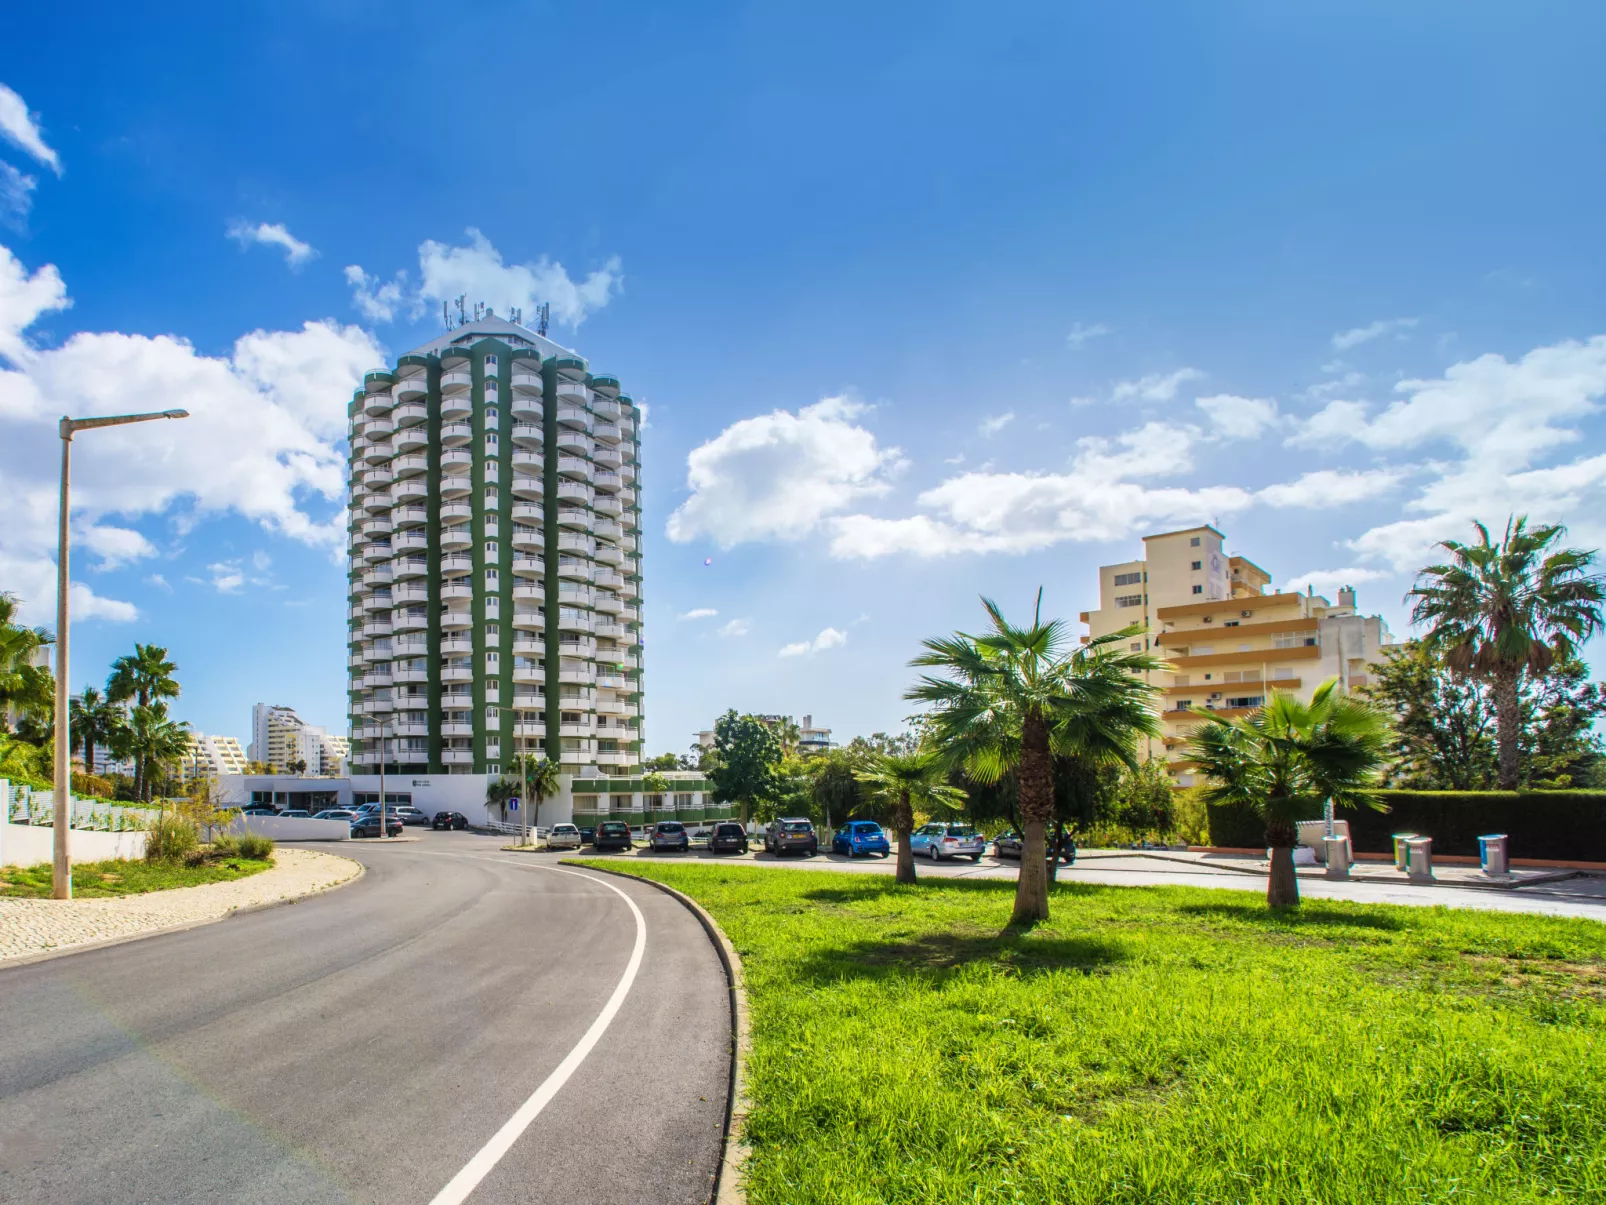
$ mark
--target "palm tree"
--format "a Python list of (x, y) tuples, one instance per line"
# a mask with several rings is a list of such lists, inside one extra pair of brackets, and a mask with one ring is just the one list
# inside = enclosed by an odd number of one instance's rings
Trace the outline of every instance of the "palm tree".
[[(120, 657), (114, 661), (107, 685), (107, 699), (114, 703), (133, 702), (136, 709), (150, 706), (162, 700), (179, 697), (180, 687), (175, 677), (178, 667), (167, 659), (168, 650), (160, 646), (136, 644), (134, 654)], [(148, 767), (137, 752), (135, 758), (135, 793), (143, 798), (149, 795), (144, 779)]]
[(940, 808), (957, 808), (967, 799), (963, 790), (948, 784), (948, 761), (938, 749), (928, 745), (906, 754), (880, 754), (872, 756), (865, 767), (855, 774), (856, 779), (867, 786), (871, 793), (889, 806), (898, 843), (896, 882), (915, 883), (916, 871), (910, 842), (915, 808), (928, 812)]
[[(536, 825), (540, 806), (544, 799), (557, 794), (560, 786), (558, 765), (543, 757), (538, 757), (530, 753), (519, 753), (514, 755), (508, 769), (520, 787), (520, 795), (525, 801), (527, 823), (532, 826)], [(535, 802), (534, 812), (530, 811), (528, 801), (532, 796)]]
[(50, 632), (42, 628), (29, 628), (15, 619), (21, 604), (14, 594), (0, 592), (0, 728), (13, 712), (23, 716), (41, 716), (52, 711), (54, 704), (54, 678), (48, 669), (34, 664), (39, 650), (55, 641)]
[(145, 706), (136, 706), (131, 710), (127, 727), (127, 744), (143, 774), (137, 787), (141, 801), (147, 802), (152, 798), (154, 772), (177, 762), (188, 752), (190, 741), (189, 724), (169, 719), (165, 702), (159, 701)]
[(1145, 631), (1138, 624), (1067, 651), (1064, 623), (1041, 620), (1041, 589), (1033, 623), (1023, 628), (1009, 624), (993, 600), (982, 598), (992, 629), (981, 637), (963, 634), (924, 641), (925, 652), (910, 664), (945, 669), (947, 677), (924, 676), (903, 697), (933, 705), (929, 723), (936, 744), (973, 780), (990, 784), (1013, 772), (1026, 839), (1011, 924), (1030, 924), (1048, 918), (1046, 829), (1054, 814), (1052, 756), (1080, 754), (1134, 765), (1138, 738), (1160, 731), (1154, 703), (1158, 690), (1145, 679), (1146, 672), (1165, 669), (1167, 663), (1150, 653), (1129, 651), (1129, 643)]
[(80, 698), (70, 701), (70, 721), (72, 738), (81, 747), (85, 774), (94, 774), (96, 747), (111, 746), (117, 729), (125, 723), (124, 713), (121, 708), (105, 699), (97, 688), (90, 686), (84, 689)]
[(1515, 791), (1520, 780), (1521, 687), (1524, 674), (1544, 674), (1557, 662), (1572, 659), (1580, 646), (1602, 627), (1606, 577), (1592, 572), (1597, 552), (1554, 547), (1567, 530), (1555, 523), (1528, 529), (1526, 516), (1509, 518), (1503, 541), (1495, 544), (1483, 523), (1474, 523), (1480, 538), (1474, 545), (1448, 540), (1438, 545), (1450, 553), (1450, 563), (1424, 567), (1408, 597), (1413, 599), (1412, 622), (1430, 625), (1423, 644), (1457, 674), (1489, 680), (1496, 713), (1499, 787)]
[(1269, 906), (1297, 906), (1299, 899), (1293, 856), (1299, 820), (1312, 816), (1327, 798), (1337, 805), (1382, 807), (1367, 793), (1375, 787), (1387, 753), (1388, 727), (1384, 716), (1363, 701), (1336, 694), (1337, 678), (1319, 685), (1308, 704), (1275, 689), (1263, 707), (1234, 721), (1208, 711), (1195, 712), (1206, 722), (1192, 732), (1186, 752), (1208, 780), (1202, 795), (1207, 803), (1250, 807), (1265, 822), (1265, 839), (1272, 852), (1267, 898)]

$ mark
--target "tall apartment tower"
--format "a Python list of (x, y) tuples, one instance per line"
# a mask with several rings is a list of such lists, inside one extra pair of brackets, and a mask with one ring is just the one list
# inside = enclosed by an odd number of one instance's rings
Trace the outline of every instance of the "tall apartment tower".
[(638, 772), (642, 756), (641, 595), (638, 410), (614, 378), (591, 374), (584, 359), (523, 326), (487, 313), (402, 356), (391, 371), (369, 373), (350, 404), (349, 613), (351, 771), (405, 775), (497, 775), (522, 750), (552, 759), (564, 775), (592, 778)]

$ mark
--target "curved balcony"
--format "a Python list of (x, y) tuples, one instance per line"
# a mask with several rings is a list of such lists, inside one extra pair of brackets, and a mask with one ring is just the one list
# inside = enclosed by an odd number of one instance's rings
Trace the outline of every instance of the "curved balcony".
[[(616, 470), (600, 467), (593, 471), (592, 481), (597, 490), (611, 495), (622, 489), (624, 483)], [(622, 501), (615, 499), (622, 509)], [(618, 514), (619, 509), (612, 512)]]
[(397, 430), (404, 430), (426, 423), (428, 416), (428, 410), (425, 405), (418, 403), (408, 403), (397, 407), (392, 413), (391, 417), (396, 426)]
[(583, 557), (589, 557), (594, 546), (594, 542), (589, 536), (566, 532), (561, 532), (558, 537), (557, 545), (560, 552), (568, 552), (577, 554)]
[(473, 439), (473, 428), (470, 423), (458, 421), (443, 424), (441, 431), (442, 442), (447, 446), (462, 446)]
[(474, 541), (472, 533), (468, 526), (443, 530), (440, 538), (442, 550), (462, 550), (471, 547)]
[(370, 664), (390, 660), (394, 654), (390, 648), (370, 646), (364, 649), (362, 656), (363, 662)]
[(428, 396), (427, 374), (418, 374), (398, 379), (393, 387), (393, 395), (398, 402), (405, 402)]
[(617, 424), (623, 410), (616, 400), (599, 396), (594, 397), (591, 408), (594, 415), (599, 419), (612, 424)]
[(515, 422), (511, 432), (511, 436), (515, 443), (521, 445), (539, 449), (542, 445), (544, 436), (541, 426), (530, 423), (519, 423)]
[(371, 468), (364, 471), (362, 477), (363, 485), (369, 489), (387, 489), (395, 478), (390, 468)]
[(393, 455), (393, 449), (387, 444), (368, 444), (362, 450), (360, 458), (365, 464), (374, 466), (381, 465), (389, 461)]
[(428, 552), (428, 540), (427, 535), (420, 531), (414, 529), (401, 532), (393, 537), (391, 543), (391, 549), (392, 555), (399, 555), (403, 553), (415, 553)]
[(543, 585), (517, 584), (513, 588), (513, 597), (516, 602), (543, 602), (545, 598), (545, 591)]
[[(568, 403), (576, 408), (582, 408), (591, 404), (592, 396), (590, 389), (581, 381), (570, 380), (559, 376), (555, 383), (555, 396), (560, 403)], [(579, 413), (584, 417), (584, 410), (580, 409)], [(563, 421), (561, 412), (559, 421)]]
[(542, 452), (522, 449), (518, 449), (513, 452), (512, 463), (515, 471), (521, 470), (540, 475), (544, 470), (544, 461)]
[(557, 495), (560, 500), (576, 501), (589, 504), (594, 496), (594, 492), (591, 486), (585, 482), (568, 479), (562, 479), (558, 482)]
[(588, 666), (583, 668), (560, 668), (558, 676), (560, 683), (567, 684), (590, 685), (594, 680), (595, 672), (592, 667)]
[[(368, 613), (389, 611), (393, 604), (391, 593), (382, 593), (376, 593), (364, 596), (362, 603), (363, 610)], [(371, 635), (365, 628), (365, 636)], [(384, 622), (389, 623), (388, 619)]]
[(515, 502), (512, 508), (512, 517), (515, 522), (532, 523), (541, 523), (544, 518), (544, 507), (532, 502)]
[(466, 474), (471, 471), (473, 460), (472, 453), (461, 448), (444, 450), (441, 455), (441, 463), (443, 473), (454, 475)]
[(595, 736), (596, 732), (594, 723), (577, 723), (572, 722), (560, 724), (560, 735), (567, 737), (588, 737)]
[(510, 385), (515, 393), (533, 394), (538, 397), (544, 393), (544, 381), (541, 373), (524, 370), (515, 364), (510, 376)]
[(370, 440), (383, 440), (392, 434), (396, 428), (396, 422), (390, 417), (382, 415), (366, 418), (362, 423), (361, 432), (364, 437)]
[(539, 531), (515, 529), (509, 540), (516, 552), (541, 552), (544, 548), (544, 535)]
[(444, 422), (456, 421), (468, 418), (472, 412), (471, 394), (464, 393), (441, 399), (441, 417)]
[(536, 685), (544, 684), (545, 679), (545, 670), (532, 665), (515, 665), (512, 674), (515, 684)]
[(393, 587), (391, 594), (392, 607), (397, 607), (426, 604), (430, 601), (428, 589), (420, 585), (413, 586)]
[(565, 557), (560, 557), (558, 567), (558, 578), (573, 581), (579, 581), (590, 582), (592, 573), (591, 565), (588, 560)]
[(468, 682), (473, 680), (473, 669), (469, 666), (444, 666), (440, 672), (442, 682)]
[(441, 753), (442, 762), (448, 765), (461, 765), (472, 766), (474, 759), (473, 750), (447, 749)]
[(599, 422), (594, 424), (593, 431), (593, 438), (600, 443), (612, 445), (618, 444), (622, 435), (616, 423)]
[(394, 522), (388, 517), (375, 516), (364, 520), (361, 526), (363, 535), (371, 538), (390, 534), (394, 529)]
[(429, 520), (427, 507), (420, 505), (399, 505), (390, 511), (389, 517), (395, 526), (400, 527), (418, 526), (427, 524)]
[(388, 585), (393, 581), (393, 574), (390, 565), (382, 565), (368, 568), (362, 573), (361, 580), (362, 587), (366, 590)]
[(394, 484), (389, 490), (381, 490), (370, 492), (365, 492), (362, 499), (362, 510), (372, 513), (387, 511), (394, 502), (396, 488)]
[(559, 425), (573, 428), (582, 431), (589, 432), (593, 421), (592, 416), (584, 409), (576, 406), (560, 405), (557, 412), (557, 417)]
[(603, 715), (626, 715), (624, 701), (611, 697), (600, 697), (595, 701), (594, 710)]
[(539, 396), (526, 396), (515, 393), (511, 398), (509, 409), (516, 420), (539, 424), (543, 421), (544, 412)]
[(545, 626), (544, 613), (534, 609), (519, 609), (514, 612), (512, 624), (515, 629), (536, 630), (544, 630)]
[(440, 586), (440, 598), (445, 601), (456, 600), (470, 600), (473, 596), (473, 587), (465, 582), (452, 581)]
[[(622, 514), (623, 508), (622, 504), (616, 496), (599, 492), (595, 497), (593, 503), (593, 510), (604, 516), (617, 517)], [(600, 491), (602, 487), (600, 480), (596, 483)]]
[(443, 501), (450, 501), (459, 500), (470, 495), (473, 487), (472, 477), (468, 472), (460, 470), (453, 475), (440, 477), (439, 490)]
[(390, 563), (395, 579), (399, 581), (405, 578), (416, 578), (426, 576), (428, 572), (427, 558), (416, 556), (403, 557), (399, 555)]
[[(578, 637), (567, 635), (560, 636), (559, 652), (561, 657), (589, 660), (597, 656), (597, 642), (589, 633), (589, 624), (586, 630), (587, 634)], [(559, 632), (566, 631), (560, 615)]]
[(443, 558), (440, 567), (440, 571), (443, 576), (472, 572), (474, 567), (472, 558), (462, 555), (451, 555)]
[(633, 462), (622, 462), (617, 471), (622, 482), (626, 485), (630, 485), (634, 483), (637, 477), (637, 467)]
[(541, 478), (519, 473), (516, 466), (511, 487), (515, 496), (529, 500), (540, 501), (544, 495)]
[(463, 636), (453, 636), (442, 640), (439, 647), (439, 653), (444, 656), (457, 655), (473, 655), (473, 641), (468, 635)]
[(445, 722), (440, 725), (440, 735), (444, 737), (469, 737), (473, 735), (473, 728), (472, 724), (456, 722)]
[(443, 503), (439, 509), (440, 522), (444, 523), (457, 521), (465, 521), (472, 518), (473, 508), (469, 503), (461, 502)]
[(556, 441), (560, 452), (586, 457), (590, 455), (593, 447), (593, 441), (586, 433), (564, 426), (559, 426)]
[[(373, 639), (392, 635), (392, 626), (388, 620), (381, 621), (377, 619), (363, 624), (362, 632), (364, 639)], [(387, 647), (382, 653), (387, 659), (391, 654)]]
[(623, 459), (619, 449), (615, 447), (599, 444), (592, 453), (594, 463), (600, 469), (608, 469), (619, 470), (623, 464)]
[(398, 670), (393, 670), (393, 681), (400, 684), (415, 683), (424, 683), (428, 681), (428, 674), (426, 670), (418, 669)]
[(592, 521), (591, 530), (598, 539), (604, 539), (616, 541), (622, 538), (623, 532), (621, 524), (605, 518), (599, 518)]
[(427, 428), (420, 426), (404, 427), (393, 437), (392, 446), (396, 454), (404, 454), (411, 453), (427, 448), (429, 440)]
[[(572, 530), (584, 532), (589, 532), (592, 527), (593, 519), (590, 511), (581, 508), (559, 508), (557, 519), (560, 526)], [(562, 546), (560, 536), (560, 547)]]
[(412, 454), (404, 456), (398, 456), (391, 463), (390, 468), (399, 478), (418, 474), (427, 473), (429, 466), (427, 456), (420, 454)]
[(428, 618), (426, 614), (409, 614), (405, 611), (398, 610), (392, 614), (392, 627), (396, 632), (425, 630), (428, 626)]
[(544, 656), (545, 648), (544, 641), (533, 639), (516, 639), (512, 648), (515, 655), (538, 657)]
[(594, 597), (592, 604), (595, 610), (605, 613), (615, 615), (621, 614), (624, 608), (623, 602), (617, 596), (599, 591)]
[(560, 604), (584, 607), (592, 605), (593, 596), (591, 590), (587, 587), (583, 587), (560, 584), (558, 591), (558, 600)]
[(458, 394), (468, 391), (472, 385), (472, 372), (467, 366), (459, 368), (453, 368), (442, 373), (440, 380), (440, 389), (443, 396), (450, 394)]
[(470, 628), (473, 624), (473, 613), (468, 607), (446, 610), (441, 613), (440, 622), (443, 628), (457, 629)]
[(394, 554), (390, 541), (373, 541), (362, 546), (362, 556), (365, 561), (372, 562), (387, 560)]
[(593, 584), (601, 588), (614, 589), (620, 589), (625, 583), (625, 579), (622, 574), (612, 569), (597, 568), (592, 575)]
[(361, 413), (371, 416), (383, 415), (390, 412), (395, 404), (395, 398), (392, 390), (387, 389), (382, 391), (367, 393), (364, 398)]
[(394, 502), (407, 504), (418, 503), (428, 499), (428, 479), (422, 475), (399, 479), (391, 488), (391, 496)]

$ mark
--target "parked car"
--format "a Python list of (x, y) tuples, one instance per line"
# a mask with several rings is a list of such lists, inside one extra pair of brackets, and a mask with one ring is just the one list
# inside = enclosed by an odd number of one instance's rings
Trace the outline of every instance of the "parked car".
[(303, 809), (289, 809), (278, 813), (281, 818), (310, 818), (310, 813)]
[(279, 810), (270, 805), (262, 804), (254, 804), (241, 810), (241, 815), (264, 816), (275, 816), (279, 815)]
[(437, 830), (464, 830), (468, 828), (468, 821), (464, 815), (451, 811), (442, 811), (434, 814), (430, 822), (432, 829)]
[(1017, 830), (1009, 829), (999, 834), (994, 840), (994, 848), (995, 856), (1002, 858), (1019, 858), (1023, 855), (1024, 843), (1024, 835)]
[(629, 826), (623, 822), (615, 821), (602, 822), (598, 827), (594, 844), (599, 852), (609, 849), (617, 849), (630, 850), (634, 844)]
[(583, 844), (594, 845), (596, 836), (596, 830), (595, 826), (581, 826), (579, 829)]
[(683, 823), (672, 821), (663, 821), (655, 824), (649, 835), (648, 841), (649, 849), (654, 852), (669, 850), (689, 853), (690, 837)]
[(344, 820), (349, 821), (356, 816), (355, 810), (336, 808), (334, 809), (326, 809), (315, 814), (312, 818), (323, 820)]
[(431, 818), (415, 806), (405, 804), (388, 806), (388, 811), (398, 816), (404, 825), (413, 825), (422, 826), (431, 823)]
[(970, 857), (978, 863), (986, 849), (984, 839), (971, 825), (960, 823), (934, 822), (926, 825), (916, 831), (911, 837), (911, 851), (916, 854), (924, 854), (935, 861), (962, 856)]
[(708, 839), (708, 849), (714, 853), (732, 851), (748, 853), (749, 843), (747, 835), (741, 824), (734, 822), (722, 822), (713, 826)]
[(819, 848), (818, 836), (811, 821), (805, 818), (780, 818), (770, 824), (765, 833), (765, 850), (778, 855), (791, 851), (801, 851), (807, 856), (817, 855)]
[(553, 826), (547, 836), (546, 841), (547, 849), (581, 849), (582, 840), (579, 828), (571, 823), (560, 823)]
[[(372, 813), (355, 817), (351, 822), (351, 836), (355, 838), (372, 837), (379, 837), (381, 821), (377, 809)], [(384, 821), (385, 835), (392, 837), (401, 836), (404, 830), (402, 822), (390, 814)]]
[(883, 829), (874, 821), (849, 821), (836, 831), (832, 839), (832, 851), (852, 857), (861, 854), (879, 853), (883, 856), (890, 856), (891, 845)]

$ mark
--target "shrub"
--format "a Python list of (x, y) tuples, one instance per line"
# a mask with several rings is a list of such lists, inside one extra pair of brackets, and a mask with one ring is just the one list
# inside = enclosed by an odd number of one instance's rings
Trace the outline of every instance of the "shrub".
[(176, 861), (186, 859), (188, 854), (198, 848), (198, 841), (194, 827), (181, 817), (173, 815), (162, 815), (147, 828), (146, 859), (150, 861)]
[(183, 853), (182, 860), (185, 866), (193, 868), (205, 865), (211, 860), (210, 851), (197, 845)]
[(234, 836), (226, 834), (218, 834), (213, 839), (210, 846), (211, 851), (214, 857), (229, 857), (238, 855), (240, 851), (240, 839)]
[(235, 840), (235, 849), (240, 857), (255, 860), (265, 860), (271, 856), (275, 847), (274, 840), (264, 835), (253, 833), (246, 833)]

